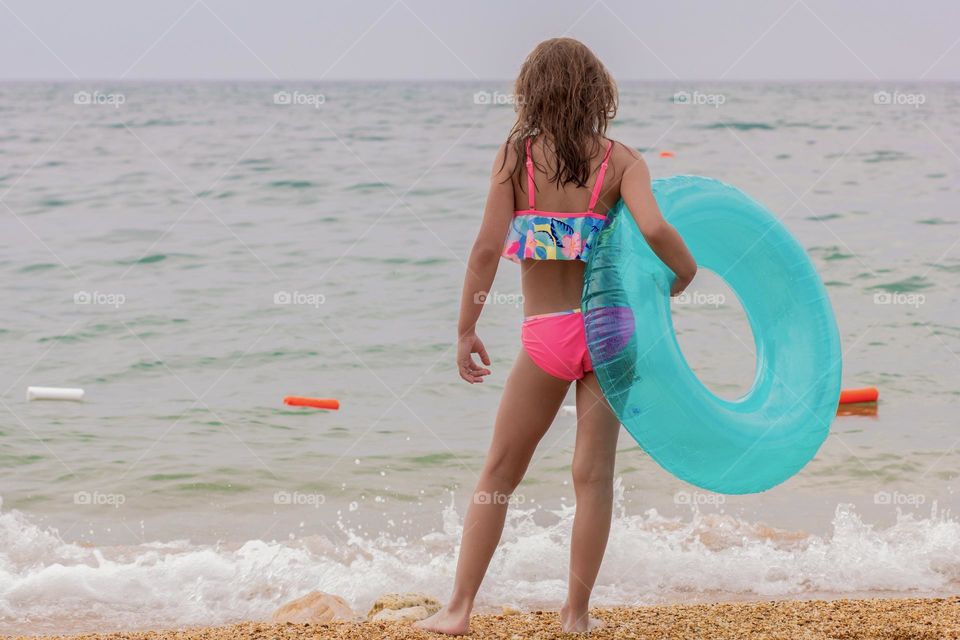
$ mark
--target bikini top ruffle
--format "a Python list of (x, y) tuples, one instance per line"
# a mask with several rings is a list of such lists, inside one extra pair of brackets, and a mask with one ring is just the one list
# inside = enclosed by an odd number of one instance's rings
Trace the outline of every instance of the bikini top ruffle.
[(527, 190), (529, 209), (515, 211), (501, 256), (518, 263), (522, 260), (578, 260), (587, 261), (597, 235), (605, 222), (605, 216), (594, 212), (601, 191), (613, 143), (608, 143), (591, 196), (587, 212), (550, 212), (537, 210), (535, 204), (534, 168), (531, 153), (531, 138), (526, 143)]

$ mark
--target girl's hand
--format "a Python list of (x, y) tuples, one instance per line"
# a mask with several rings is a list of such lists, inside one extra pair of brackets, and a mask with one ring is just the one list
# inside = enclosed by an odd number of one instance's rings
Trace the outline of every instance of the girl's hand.
[(459, 337), (457, 352), (457, 363), (460, 377), (471, 384), (483, 382), (483, 377), (490, 374), (490, 370), (479, 366), (474, 360), (471, 354), (478, 354), (483, 364), (489, 366), (491, 361), (482, 342), (474, 332)]

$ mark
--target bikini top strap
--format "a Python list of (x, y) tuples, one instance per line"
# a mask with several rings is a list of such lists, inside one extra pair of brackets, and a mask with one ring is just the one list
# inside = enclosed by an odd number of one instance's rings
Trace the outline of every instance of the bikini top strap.
[(600, 195), (613, 144), (611, 140), (608, 145), (600, 167), (597, 179), (591, 197), (588, 209), (589, 214), (593, 212)]
[(528, 137), (526, 141), (526, 161), (527, 181), (528, 203), (530, 211), (535, 209), (535, 187), (533, 162), (531, 154), (531, 145), (532, 139)]

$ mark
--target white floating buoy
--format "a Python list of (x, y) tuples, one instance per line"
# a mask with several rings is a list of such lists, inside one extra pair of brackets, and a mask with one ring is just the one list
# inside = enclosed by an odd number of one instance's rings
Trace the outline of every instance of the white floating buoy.
[(576, 405), (563, 405), (561, 408), (561, 415), (566, 416), (577, 416)]
[(42, 400), (75, 401), (82, 401), (84, 398), (84, 390), (79, 388), (62, 388), (31, 386), (27, 388), (26, 395), (27, 401)]

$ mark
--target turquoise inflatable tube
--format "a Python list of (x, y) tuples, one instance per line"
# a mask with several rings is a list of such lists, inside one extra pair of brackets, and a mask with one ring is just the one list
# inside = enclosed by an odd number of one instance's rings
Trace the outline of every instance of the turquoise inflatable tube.
[(627, 430), (655, 461), (678, 478), (705, 489), (730, 495), (764, 491), (788, 479), (812, 459), (827, 435), (838, 405), (841, 381), (841, 354), (839, 334), (826, 290), (803, 248), (767, 209), (738, 189), (718, 181), (696, 176), (678, 176), (654, 181), (653, 191), (663, 215), (681, 234), (699, 265), (720, 275), (738, 297), (752, 329), (756, 347), (756, 374), (750, 391), (736, 401), (725, 400), (712, 393), (690, 369), (677, 342), (670, 317), (669, 287), (675, 275), (650, 250), (622, 199), (610, 212), (587, 265), (582, 303), (588, 347), (603, 393)]

